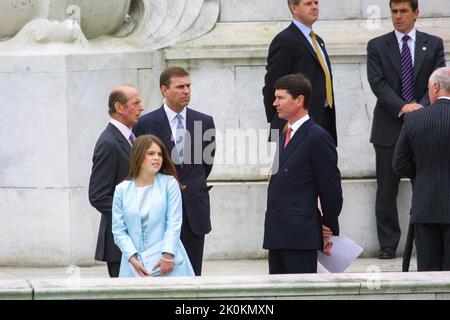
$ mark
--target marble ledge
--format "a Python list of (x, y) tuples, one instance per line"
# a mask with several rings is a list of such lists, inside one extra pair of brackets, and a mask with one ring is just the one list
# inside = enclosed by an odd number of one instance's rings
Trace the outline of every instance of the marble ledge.
[[(262, 22), (218, 23), (211, 32), (197, 39), (175, 45), (163, 50), (163, 56), (165, 60), (225, 59), (266, 59), (268, 46), (275, 35), (289, 25), (290, 21), (282, 21), (280, 22)], [(332, 21), (319, 21), (315, 26), (315, 31), (325, 40), (329, 54), (337, 62), (341, 59), (348, 60), (365, 58), (367, 42), (373, 38), (386, 33), (392, 30), (392, 23), (388, 20), (382, 20), (376, 24), (370, 23), (366, 20), (336, 20)], [(417, 24), (418, 30), (439, 36), (444, 40), (447, 55), (450, 59), (450, 35), (446, 30), (450, 29), (450, 18), (436, 18), (432, 19), (421, 19)], [(354, 31), (349, 37), (349, 30)]]

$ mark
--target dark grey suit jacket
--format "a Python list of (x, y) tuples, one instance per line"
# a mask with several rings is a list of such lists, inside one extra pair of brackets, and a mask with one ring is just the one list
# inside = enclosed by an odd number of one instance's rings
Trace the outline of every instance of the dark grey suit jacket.
[[(304, 35), (293, 22), (290, 26), (278, 34), (272, 41), (269, 48), (265, 79), (265, 84), (262, 90), (264, 98), (265, 109), (267, 120), (270, 124), (270, 129), (279, 129), (281, 135), (281, 129), (283, 129), (286, 121), (279, 118), (277, 113), (273, 105), (275, 99), (274, 92), (274, 83), (280, 78), (286, 75), (300, 72), (308, 78), (312, 85), (313, 93), (311, 101), (309, 105), (309, 115), (317, 124), (325, 128), (330, 128), (328, 131), (337, 145), (335, 109), (334, 96), (333, 99), (333, 108), (329, 117), (325, 116), (326, 108), (323, 106), (326, 98), (326, 86), (325, 75), (315, 52), (313, 48)], [(320, 37), (316, 35), (317, 40), (325, 56), (328, 66), (331, 66), (324, 42)], [(331, 69), (330, 74), (332, 78)]]
[[(403, 123), (403, 117), (399, 117), (400, 110), (406, 103), (401, 97), (401, 55), (395, 32), (393, 31), (389, 33), (373, 39), (368, 42), (367, 51), (367, 74), (369, 83), (373, 92), (377, 98), (377, 102), (374, 111), (372, 129), (370, 140), (373, 144), (384, 147), (394, 147)], [(428, 79), (434, 70), (445, 65), (444, 49), (442, 39), (422, 32), (417, 31), (416, 36), (414, 70), (416, 101), (424, 106), (429, 105), (429, 100), (427, 92)]]
[(89, 184), (89, 200), (92, 206), (102, 214), (99, 229), (95, 259), (100, 261), (115, 262), (120, 262), (121, 256), (121, 250), (115, 245), (112, 232), (112, 204), (114, 192), (116, 185), (123, 181), (128, 176), (131, 146), (127, 140), (115, 126), (109, 123), (105, 130), (100, 135), (94, 149), (92, 171)]
[(405, 121), (396, 145), (393, 160), (393, 168), (400, 176), (415, 178), (413, 189), (411, 223), (427, 223), (450, 224), (450, 100), (440, 99), (430, 107), (409, 113), (405, 117)]
[[(337, 153), (335, 144), (330, 135), (322, 128), (311, 119), (303, 124), (294, 135), (285, 149), (283, 148), (285, 137), (285, 133), (280, 137), (279, 146), (279, 170), (271, 176), (268, 189), (267, 208), (265, 223), (263, 249), (323, 250), (322, 224), (328, 226), (332, 231), (334, 235), (339, 235), (339, 226), (338, 219), (342, 206), (341, 176), (337, 164)], [(320, 195), (323, 217), (319, 213), (317, 206), (317, 199)]]

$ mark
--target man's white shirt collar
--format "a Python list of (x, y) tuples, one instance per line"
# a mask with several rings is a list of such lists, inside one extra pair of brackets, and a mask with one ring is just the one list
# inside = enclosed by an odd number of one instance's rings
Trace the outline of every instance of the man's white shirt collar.
[[(165, 104), (164, 105), (164, 109), (166, 113), (167, 117), (169, 121), (170, 122), (172, 122), (174, 120), (178, 113), (175, 112), (171, 109)], [(179, 114), (183, 117), (184, 124), (185, 123), (186, 117), (187, 110), (186, 112), (187, 105)]]
[[(402, 39), (406, 35), (400, 32), (395, 29), (394, 28), (395, 34), (396, 36), (399, 44), (401, 45), (403, 44), (403, 40)], [(414, 44), (416, 41), (416, 30), (414, 27), (407, 35), (410, 37)]]
[[(132, 130), (122, 123), (121, 122), (114, 119), (110, 119), (110, 123), (116, 127), (126, 139), (128, 142), (132, 131)], [(131, 145), (131, 142), (130, 143)]]
[(310, 118), (308, 114), (306, 115), (292, 124), (288, 126), (292, 129), (291, 138), (295, 133), (306, 121), (310, 119)]

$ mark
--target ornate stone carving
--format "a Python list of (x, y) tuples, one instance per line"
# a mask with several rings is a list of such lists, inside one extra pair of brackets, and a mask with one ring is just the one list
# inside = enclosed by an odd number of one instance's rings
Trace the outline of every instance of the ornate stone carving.
[(130, 13), (131, 17), (138, 22), (132, 33), (132, 35), (137, 41), (150, 46), (162, 47), (173, 44), (180, 41), (186, 41), (200, 36), (210, 31), (215, 25), (217, 21), (220, 9), (219, 0), (173, 0), (169, 1), (153, 0), (133, 0), (131, 4)]
[(182, 41), (186, 41), (200, 36), (211, 30), (217, 21), (220, 7), (218, 0), (77, 0), (5, 0), (0, 3), (0, 41), (11, 38), (16, 45), (23, 41), (27, 44), (56, 42), (81, 44), (88, 39), (92, 40), (104, 36), (119, 38), (126, 37), (133, 41), (150, 48), (156, 49)]

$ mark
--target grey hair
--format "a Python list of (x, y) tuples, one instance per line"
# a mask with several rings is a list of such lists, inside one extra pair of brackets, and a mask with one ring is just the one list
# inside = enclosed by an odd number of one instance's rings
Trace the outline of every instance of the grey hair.
[(444, 67), (443, 67), (434, 71), (430, 77), (429, 82), (432, 83), (438, 83), (443, 91), (450, 92), (450, 68)]

